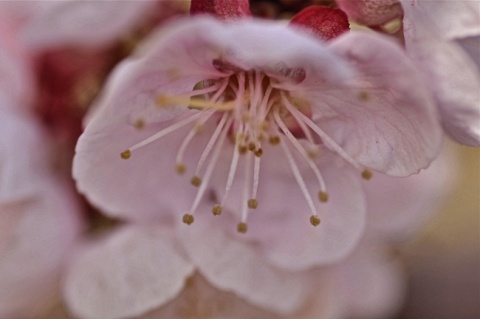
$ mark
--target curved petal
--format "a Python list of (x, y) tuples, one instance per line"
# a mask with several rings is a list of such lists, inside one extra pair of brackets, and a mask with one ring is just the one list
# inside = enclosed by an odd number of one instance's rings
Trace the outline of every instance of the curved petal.
[(204, 315), (208, 315), (209, 319), (308, 319), (316, 318), (329, 319), (340, 319), (339, 314), (339, 303), (332, 292), (335, 289), (333, 276), (323, 275), (326, 273), (321, 271), (316, 271), (310, 275), (310, 287), (312, 290), (309, 300), (297, 311), (291, 315), (283, 316), (260, 308), (245, 301), (232, 293), (220, 290), (208, 283), (204, 278), (199, 275), (194, 276), (188, 280), (186, 287), (178, 297), (166, 305), (139, 319), (166, 319), (189, 318), (200, 318)]
[(199, 14), (210, 14), (222, 19), (242, 18), (251, 16), (251, 14), (248, 0), (191, 0), (190, 12), (192, 15)]
[(71, 193), (67, 190), (69, 185), (44, 179), (42, 191), (35, 197), (28, 201), (13, 203), (8, 205), (0, 204), (0, 223), (4, 222), (5, 218), (10, 219), (9, 236), (1, 236), (0, 251), (0, 318), (34, 318), (30, 316), (37, 316), (41, 308), (46, 308), (56, 301), (61, 274), (65, 261), (77, 240), (81, 230), (80, 214), (78, 204)]
[(216, 224), (225, 222), (216, 220), (214, 216), (210, 215), (198, 217), (191, 226), (180, 225), (181, 238), (190, 257), (197, 267), (199, 272), (211, 284), (221, 290), (229, 291), (257, 306), (284, 315), (292, 313), (298, 309), (306, 300), (309, 288), (308, 282), (305, 276), (300, 273), (294, 273), (279, 269), (269, 264), (259, 251), (255, 242), (250, 242), (225, 232), (225, 227), (218, 227)]
[(349, 90), (327, 89), (307, 92), (306, 96), (309, 100), (312, 108), (313, 118), (320, 127), (355, 160), (365, 166), (389, 175), (400, 176), (407, 176), (427, 167), (436, 156), (440, 148), (442, 137), (435, 106), (418, 72), (399, 47), (387, 40), (383, 36), (359, 32), (353, 32), (331, 41), (331, 48), (354, 64), (359, 74), (354, 85)]
[(448, 134), (458, 142), (471, 146), (480, 146), (480, 109), (479, 105), (480, 97), (480, 73), (477, 65), (462, 48), (456, 42), (444, 40), (443, 35), (436, 33), (433, 27), (422, 21), (422, 15), (414, 10), (406, 11), (404, 22), (404, 30), (407, 52), (417, 64), (419, 68), (423, 71), (433, 93), (441, 114), (443, 125)]
[(421, 172), (417, 175), (413, 175), (406, 178), (396, 178), (377, 173), (372, 180), (363, 182), (367, 200), (368, 214), (367, 232), (381, 233), (384, 237), (390, 240), (400, 241), (409, 238), (437, 211), (448, 196), (448, 192), (455, 187), (456, 182), (457, 160), (446, 148), (429, 168)]
[(401, 3), (397, 0), (337, 0), (336, 2), (340, 9), (342, 9), (347, 14), (350, 19), (360, 24), (371, 26), (377, 26), (382, 25), (396, 18), (401, 17), (403, 13)]
[(22, 41), (29, 47), (42, 48), (69, 45), (79, 45), (85, 47), (92, 47), (107, 46), (117, 39), (125, 32), (139, 22), (144, 15), (155, 6), (155, 1), (113, 1), (109, 0), (97, 1), (87, 1), (69, 0), (48, 2), (29, 11), (30, 15), (21, 32)]
[(64, 291), (67, 304), (69, 308), (75, 315), (85, 319), (100, 319), (129, 318), (133, 316), (138, 316), (173, 299), (182, 289), (185, 280), (193, 271), (193, 266), (179, 249), (174, 237), (174, 232), (166, 229), (136, 226), (128, 226), (101, 242), (94, 243), (77, 256), (68, 272), (64, 285)]
[[(274, 266), (296, 271), (335, 262), (343, 258), (352, 251), (363, 233), (366, 212), (364, 195), (361, 188), (360, 179), (357, 172), (345, 166), (341, 159), (332, 154), (326, 149), (321, 149), (316, 162), (325, 182), (329, 198), (327, 204), (318, 200), (319, 182), (302, 157), (298, 156), (296, 161), (317, 210), (321, 223), (318, 227), (313, 227), (309, 220), (312, 213), (285, 157), (281, 150), (281, 146), (265, 146), (261, 162), (258, 195), (258, 208), (250, 211), (246, 238), (256, 242), (261, 252)], [(240, 222), (244, 183), (240, 180), (233, 184), (230, 197), (225, 204), (226, 213), (233, 215), (236, 223)], [(217, 196), (223, 196), (225, 181), (218, 180), (212, 183)], [(243, 176), (245, 162), (240, 162), (237, 175)], [(231, 224), (230, 229), (234, 230), (237, 224)], [(219, 168), (220, 176), (227, 176)], [(285, 138), (282, 143), (289, 143)], [(297, 151), (292, 148), (292, 153)]]

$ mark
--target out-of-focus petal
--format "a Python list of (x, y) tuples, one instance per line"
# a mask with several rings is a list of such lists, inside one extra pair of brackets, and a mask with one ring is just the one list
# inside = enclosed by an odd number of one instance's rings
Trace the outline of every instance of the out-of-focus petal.
[(46, 4), (34, 6), (35, 10), (27, 11), (28, 20), (23, 27), (21, 33), (22, 41), (31, 48), (40, 48), (70, 45), (77, 45), (85, 47), (101, 47), (109, 45), (135, 24), (140, 22), (142, 16), (154, 8), (156, 1), (119, 1), (105, 0), (89, 1), (69, 0), (67, 1), (39, 1)]
[[(242, 240), (236, 235), (227, 233), (222, 225), (216, 225), (220, 223), (225, 224), (224, 220), (216, 220), (214, 216), (210, 214), (204, 216), (198, 216), (193, 225), (187, 226), (182, 224), (180, 229), (183, 243), (190, 257), (198, 268), (199, 273), (207, 279), (211, 284), (219, 289), (233, 292), (240, 297), (257, 306), (281, 314), (290, 314), (297, 310), (306, 300), (309, 289), (308, 281), (304, 275), (279, 269), (267, 263), (258, 248), (258, 244), (253, 241)], [(228, 216), (220, 216), (220, 218), (228, 218)]]
[(13, 202), (18, 200), (22, 200), (37, 194), (43, 187), (43, 177), (47, 175), (48, 165), (48, 143), (44, 133), (33, 119), (24, 114), (19, 110), (14, 110), (10, 101), (0, 96), (0, 203)]
[(442, 135), (435, 106), (427, 88), (422, 81), (420, 74), (404, 54), (400, 47), (380, 36), (361, 32), (352, 32), (330, 42), (332, 49), (351, 61), (359, 71), (357, 82), (351, 90), (328, 89), (324, 91), (310, 91), (306, 94), (312, 106), (313, 118), (320, 127), (348, 153), (361, 164), (389, 175), (405, 176), (418, 172), (420, 168), (426, 168), (437, 155), (441, 144)]
[(392, 317), (400, 308), (404, 300), (405, 286), (405, 276), (398, 262), (391, 258), (383, 251), (381, 246), (372, 242), (364, 241), (360, 247), (347, 259), (339, 266), (332, 270), (337, 274), (338, 283), (343, 292), (338, 298), (344, 298), (345, 304), (348, 310), (343, 317), (352, 317), (362, 319), (380, 319)]
[(468, 53), (454, 41), (446, 41), (443, 35), (436, 32), (434, 27), (426, 21), (422, 20), (422, 13), (407, 7), (404, 22), (405, 43), (408, 53), (424, 73), (425, 79), (429, 83), (440, 111), (444, 128), (451, 137), (460, 143), (472, 146), (480, 146), (480, 75), (477, 62), (471, 59)]
[(68, 185), (45, 179), (43, 183), (43, 190), (30, 200), (5, 205), (0, 203), (0, 222), (4, 223), (5, 217), (11, 220), (8, 231), (9, 235), (4, 238), (3, 234), (0, 239), (5, 242), (0, 243), (0, 318), (34, 318), (44, 307), (49, 307), (58, 293), (58, 287), (65, 260), (70, 253), (76, 242), (81, 228), (80, 215), (77, 202), (66, 189)]
[(77, 256), (72, 263), (66, 278), (64, 286), (65, 297), (68, 307), (75, 315), (85, 319), (103, 319), (128, 318), (141, 315), (165, 303), (173, 298), (181, 291), (185, 280), (193, 271), (193, 267), (176, 242), (173, 231), (165, 228), (134, 226), (127, 226), (102, 242), (93, 243)]
[(342, 10), (346, 12), (350, 19), (360, 24), (371, 26), (375, 26), (382, 25), (394, 19), (402, 16), (402, 7), (398, 0), (337, 0), (336, 3)]
[(434, 162), (425, 170), (416, 175), (404, 178), (396, 178), (377, 173), (372, 180), (363, 182), (367, 198), (368, 216), (368, 231), (382, 234), (385, 239), (398, 241), (407, 239), (419, 229), (426, 221), (440, 206), (450, 190), (455, 186), (456, 160), (452, 153), (446, 148)]

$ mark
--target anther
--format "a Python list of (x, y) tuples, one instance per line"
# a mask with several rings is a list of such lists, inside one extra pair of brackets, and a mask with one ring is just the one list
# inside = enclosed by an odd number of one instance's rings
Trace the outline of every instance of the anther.
[(246, 223), (242, 222), (237, 225), (237, 231), (240, 233), (245, 234), (247, 232), (248, 228)]
[(358, 94), (358, 99), (363, 102), (368, 102), (370, 99), (370, 94), (368, 92), (364, 91), (360, 91)]
[(256, 209), (258, 206), (258, 200), (253, 198), (248, 200), (248, 208), (251, 209)]
[(202, 181), (201, 178), (197, 176), (193, 176), (191, 180), (191, 184), (196, 187), (199, 187), (200, 186)]
[(310, 218), (310, 223), (314, 226), (316, 227), (317, 226), (321, 223), (320, 218), (318, 216), (312, 215)]
[(131, 152), (130, 150), (127, 150), (123, 151), (120, 155), (122, 159), (129, 159), (131, 156)]
[(252, 142), (248, 144), (248, 150), (252, 151), (252, 152), (256, 150), (256, 146), (255, 143)]
[(188, 225), (192, 224), (194, 221), (194, 216), (190, 214), (185, 214), (182, 219), (183, 222)]
[(361, 174), (362, 178), (366, 180), (370, 180), (371, 179), (373, 175), (371, 171), (367, 169), (363, 170)]
[(329, 197), (327, 192), (321, 191), (318, 193), (318, 197), (320, 201), (321, 202), (326, 203), (328, 201)]
[(259, 148), (254, 151), (254, 155), (257, 157), (261, 157), (263, 154), (263, 149), (261, 148)]
[(223, 210), (222, 206), (218, 204), (217, 204), (213, 206), (212, 211), (213, 215), (217, 216), (221, 214)]
[(134, 124), (134, 127), (137, 129), (142, 129), (145, 125), (145, 121), (142, 119), (137, 119)]
[(176, 171), (179, 175), (183, 175), (186, 171), (186, 167), (183, 163), (180, 163), (176, 164)]
[(272, 145), (278, 145), (280, 142), (280, 137), (278, 136), (273, 136), (269, 137), (269, 143)]
[(239, 145), (238, 148), (239, 153), (242, 155), (246, 154), (248, 150), (247, 146), (243, 145)]

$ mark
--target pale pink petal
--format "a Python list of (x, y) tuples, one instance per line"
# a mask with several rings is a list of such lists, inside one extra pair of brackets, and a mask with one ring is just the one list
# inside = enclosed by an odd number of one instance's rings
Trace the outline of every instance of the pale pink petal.
[(405, 176), (418, 172), (420, 168), (426, 168), (439, 151), (442, 135), (435, 107), (427, 89), (414, 66), (403, 53), (401, 48), (380, 35), (358, 32), (352, 32), (330, 42), (331, 48), (355, 65), (359, 73), (355, 84), (348, 90), (341, 90), (337, 88), (327, 88), (323, 91), (309, 91), (305, 94), (312, 106), (313, 118), (320, 127), (355, 160), (367, 167), (393, 176)]
[(480, 73), (480, 35), (476, 36), (475, 36), (457, 39), (456, 41), (470, 57), (476, 64), (479, 71)]
[(22, 114), (21, 110), (14, 110), (14, 104), (0, 96), (0, 203), (11, 202), (35, 195), (43, 188), (43, 177), (47, 174), (48, 164), (48, 143), (46, 137), (38, 125), (27, 114)]
[(165, 228), (142, 226), (128, 226), (100, 242), (91, 243), (90, 247), (85, 248), (72, 263), (64, 284), (64, 293), (68, 307), (77, 316), (84, 319), (101, 319), (128, 318), (141, 315), (167, 302), (176, 296), (182, 289), (185, 280), (193, 271), (193, 267), (179, 247), (175, 240), (173, 231)]
[(410, 237), (423, 226), (428, 219), (438, 210), (448, 197), (448, 193), (455, 187), (456, 183), (455, 177), (458, 166), (455, 156), (446, 148), (429, 168), (415, 175), (405, 178), (390, 177), (382, 174), (376, 174), (372, 180), (363, 182), (367, 198), (368, 216), (368, 232), (374, 232), (382, 234), (386, 239), (398, 241), (404, 240)]
[(310, 319), (314, 318), (331, 319), (340, 319), (339, 314), (339, 303), (336, 298), (336, 294), (332, 293), (335, 288), (334, 276), (325, 275), (325, 272), (317, 271), (310, 274), (310, 286), (312, 289), (309, 300), (297, 311), (291, 315), (283, 316), (260, 308), (252, 304), (247, 302), (233, 293), (220, 290), (207, 282), (204, 278), (197, 274), (188, 279), (186, 286), (180, 295), (170, 302), (149, 314), (138, 319), (171, 319), (200, 318), (208, 314), (208, 319)]
[(42, 308), (51, 306), (58, 292), (58, 287), (65, 260), (72, 249), (79, 235), (81, 227), (80, 214), (77, 203), (67, 189), (68, 185), (59, 183), (55, 181), (44, 180), (42, 192), (35, 197), (28, 201), (13, 203), (8, 205), (0, 204), (0, 223), (4, 222), (6, 217), (10, 219), (9, 232), (8, 236), (1, 235), (0, 252), (0, 318), (29, 318)]
[(103, 0), (89, 1), (67, 0), (65, 1), (44, 1), (47, 3), (35, 7), (36, 10), (31, 10), (30, 15), (21, 33), (22, 39), (29, 47), (41, 48), (70, 45), (79, 45), (85, 47), (96, 47), (109, 45), (116, 40), (130, 28), (139, 23), (144, 15), (155, 7), (155, 1), (121, 1)]
[[(268, 146), (264, 148), (260, 170), (260, 182), (258, 192), (258, 208), (249, 211), (248, 230), (244, 237), (248, 240), (255, 241), (260, 251), (270, 262), (278, 267), (297, 271), (338, 261), (350, 253), (356, 245), (364, 230), (366, 207), (358, 173), (345, 165), (341, 159), (330, 153), (327, 149), (321, 148), (316, 163), (324, 179), (329, 197), (327, 203), (320, 202), (318, 195), (320, 184), (302, 156), (295, 157), (321, 222), (316, 228), (309, 222), (312, 213), (284, 155), (280, 146)], [(243, 182), (234, 183), (231, 195), (225, 206), (225, 213), (235, 216), (231, 221), (222, 215), (217, 217), (219, 223), (231, 222), (226, 228), (234, 231), (241, 218)], [(219, 168), (218, 175), (223, 177), (214, 183), (215, 197), (223, 197), (226, 173)], [(238, 175), (243, 175), (244, 163), (238, 169)], [(289, 142), (284, 138), (284, 144)], [(295, 149), (291, 147), (293, 154)]]
[(382, 250), (382, 247), (374, 242), (366, 240), (359, 247), (351, 256), (333, 270), (336, 274), (338, 281), (338, 286), (343, 292), (338, 298), (342, 298), (348, 310), (342, 318), (375, 319), (390, 318), (398, 312), (403, 303), (406, 290), (405, 276), (399, 262), (388, 256), (387, 252)]
[(429, 83), (440, 111), (443, 125), (448, 134), (458, 142), (471, 146), (480, 146), (480, 75), (477, 62), (471, 59), (468, 53), (454, 41), (446, 41), (442, 34), (436, 33), (434, 28), (422, 20), (422, 14), (414, 10), (405, 11), (404, 28), (406, 46), (408, 53), (424, 73), (425, 78)]
[[(184, 224), (180, 225), (181, 237), (188, 254), (196, 265), (200, 274), (206, 278), (208, 282), (219, 289), (229, 291), (257, 306), (281, 314), (289, 314), (294, 312), (305, 302), (309, 288), (308, 282), (304, 275), (279, 269), (267, 263), (255, 241), (249, 241), (225, 231), (224, 220), (218, 220), (209, 213), (203, 216), (198, 216), (193, 224), (189, 226)], [(220, 216), (219, 218), (230, 218), (227, 216)], [(203, 211), (209, 208), (205, 205)]]
[(336, 3), (344, 12), (346, 12), (350, 19), (360, 24), (371, 26), (375, 26), (382, 25), (394, 19), (402, 16), (403, 12), (399, 0), (337, 0)]
[[(446, 40), (450, 40), (467, 37), (480, 35), (480, 8), (477, 1), (473, 0), (450, 0), (444, 1), (426, 0), (400, 0), (404, 9), (406, 17), (416, 19), (416, 23), (426, 23), (432, 30), (436, 34)], [(415, 12), (414, 17), (412, 17), (412, 12)]]

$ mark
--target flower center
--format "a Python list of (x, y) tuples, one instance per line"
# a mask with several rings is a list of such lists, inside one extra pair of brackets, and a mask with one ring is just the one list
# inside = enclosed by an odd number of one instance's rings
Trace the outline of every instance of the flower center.
[[(121, 153), (121, 158), (128, 159), (134, 151), (151, 143), (183, 127), (192, 127), (181, 143), (176, 156), (176, 171), (180, 174), (185, 174), (187, 169), (183, 159), (189, 145), (208, 123), (215, 128), (198, 160), (191, 182), (198, 190), (189, 212), (183, 216), (183, 223), (190, 224), (194, 222), (194, 215), (207, 189), (208, 184), (217, 164), (220, 154), (225, 150), (224, 145), (229, 140), (234, 146), (223, 196), (212, 208), (213, 215), (220, 215), (227, 200), (236, 177), (239, 161), (244, 159), (243, 189), (241, 215), (237, 230), (241, 233), (247, 232), (248, 213), (260, 205), (257, 197), (260, 180), (261, 159), (264, 152), (262, 146), (266, 143), (280, 147), (291, 169), (293, 175), (310, 209), (310, 223), (314, 226), (320, 225), (320, 219), (313, 199), (290, 149), (294, 148), (306, 162), (313, 173), (318, 183), (317, 199), (324, 204), (328, 199), (327, 186), (315, 159), (318, 154), (318, 144), (323, 143), (349, 163), (358, 169), (363, 168), (308, 117), (310, 110), (308, 104), (295, 98), (287, 91), (275, 88), (275, 81), (260, 71), (239, 71), (230, 76), (216, 80), (206, 80), (197, 84), (192, 91), (173, 96), (159, 95), (156, 99), (157, 105), (162, 108), (183, 105), (195, 110), (191, 115), (162, 130), (129, 148)], [(305, 75), (303, 70), (293, 70), (281, 69), (281, 73), (286, 76), (303, 79)], [(361, 174), (366, 180), (371, 178), (371, 172), (365, 169)]]

